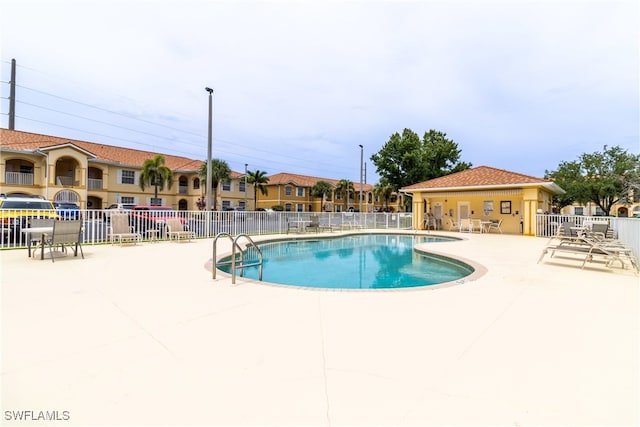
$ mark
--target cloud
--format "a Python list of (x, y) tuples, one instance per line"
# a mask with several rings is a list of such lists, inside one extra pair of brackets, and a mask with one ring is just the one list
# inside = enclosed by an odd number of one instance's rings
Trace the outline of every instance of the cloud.
[[(36, 2), (4, 1), (2, 23), (3, 61), (17, 58), (24, 85), (134, 117), (108, 116), (116, 125), (136, 126), (160, 137), (151, 142), (161, 150), (172, 150), (198, 158), (205, 155), (203, 144), (208, 121), (206, 85), (214, 88), (214, 138), (220, 154), (228, 157), (233, 168), (243, 169), (246, 162), (272, 174), (281, 170), (331, 178), (358, 180), (359, 144), (364, 144), (367, 158), (382, 147), (390, 135), (407, 127), (420, 134), (432, 128), (445, 132), (463, 148), (462, 160), (538, 175), (579, 154), (576, 150), (593, 151), (618, 143), (637, 152), (639, 106), (638, 65), (638, 3), (629, 1), (347, 1), (159, 1), (37, 2), (38, 14), (31, 13)], [(31, 94), (32, 102), (66, 110), (76, 107), (81, 114), (104, 118), (104, 113)], [(141, 135), (116, 128), (100, 132), (123, 133), (126, 140), (139, 140)], [(90, 130), (94, 126), (76, 119), (67, 126)], [(44, 127), (43, 133), (61, 134), (62, 130)], [(146, 122), (160, 123), (171, 128), (155, 127)], [(67, 120), (56, 116), (55, 124)]]

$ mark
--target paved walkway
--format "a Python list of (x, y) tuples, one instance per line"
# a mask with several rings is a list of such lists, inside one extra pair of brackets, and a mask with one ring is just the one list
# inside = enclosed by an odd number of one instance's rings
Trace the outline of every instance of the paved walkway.
[[(2, 291), (2, 423), (8, 425), (297, 425), (339, 426), (344, 425), (505, 425), (639, 425), (639, 277), (630, 271), (589, 265), (582, 271), (574, 261), (536, 262), (547, 239), (517, 236), (446, 233), (464, 237), (465, 241), (429, 244), (435, 251), (453, 254), (484, 265), (487, 273), (465, 283), (437, 289), (351, 292), (307, 290), (239, 281), (232, 287), (229, 277), (213, 280), (205, 265), (211, 258), (211, 241), (145, 243), (132, 246), (84, 246), (86, 259), (31, 260), (24, 250), (0, 251)], [(56, 416), (67, 421), (14, 421), (32, 411), (31, 417)]]

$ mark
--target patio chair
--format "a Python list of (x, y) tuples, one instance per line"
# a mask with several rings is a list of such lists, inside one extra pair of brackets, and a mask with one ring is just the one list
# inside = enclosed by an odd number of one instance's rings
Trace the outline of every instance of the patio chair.
[(190, 241), (193, 238), (195, 238), (195, 232), (188, 230), (186, 226), (183, 224), (179, 218), (168, 218), (165, 224), (167, 228), (167, 234), (170, 240), (175, 239), (179, 241), (186, 238)]
[(497, 230), (501, 233), (502, 233), (501, 226), (503, 219), (498, 219), (500, 220), (492, 220), (490, 224), (488, 226), (488, 232), (491, 232), (491, 230)]
[(461, 218), (459, 224), (459, 230), (460, 232), (464, 231), (471, 232), (473, 231), (473, 226), (472, 222), (470, 218)]
[(110, 236), (110, 240), (112, 244), (117, 240), (122, 245), (124, 241), (130, 241), (134, 243), (141, 241), (142, 237), (140, 233), (136, 233), (133, 226), (129, 226), (129, 215), (125, 214), (112, 214), (110, 220), (109, 232)]
[[(29, 228), (52, 227), (54, 222), (55, 222), (55, 218), (31, 218), (29, 221)], [(31, 242), (31, 246), (36, 247), (41, 244), (41, 236), (36, 236), (32, 235), (30, 236)]]
[(53, 224), (53, 230), (51, 235), (47, 236), (45, 242), (48, 246), (52, 262), (54, 262), (53, 249), (54, 246), (60, 245), (63, 251), (65, 251), (65, 245), (74, 246), (74, 256), (77, 257), (78, 249), (79, 249), (82, 257), (84, 260), (84, 256), (81, 243), (82, 237), (82, 220), (56, 220)]
[(449, 225), (449, 231), (459, 230), (459, 224), (451, 218), (448, 219)]
[(306, 228), (307, 230), (311, 229), (315, 229), (316, 232), (318, 232), (320, 224), (319, 223), (319, 216), (317, 215), (311, 215), (310, 217), (310, 221), (307, 225), (306, 223)]
[(431, 229), (436, 230), (437, 228), (437, 224), (435, 216), (431, 214), (427, 214), (425, 218), (423, 220), (422, 228), (423, 230), (427, 230)]

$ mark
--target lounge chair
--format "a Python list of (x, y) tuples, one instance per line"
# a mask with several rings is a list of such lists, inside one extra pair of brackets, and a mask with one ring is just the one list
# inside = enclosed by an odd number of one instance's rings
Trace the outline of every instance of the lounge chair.
[(195, 238), (195, 233), (187, 229), (187, 227), (183, 224), (179, 218), (170, 218), (166, 220), (167, 234), (170, 240), (175, 239), (179, 241), (182, 239), (187, 238), (189, 241), (193, 238)]
[(112, 214), (110, 217), (110, 224), (109, 228), (110, 240), (112, 244), (118, 241), (122, 245), (126, 240), (134, 243), (141, 241), (142, 238), (140, 233), (136, 233), (133, 227), (129, 225), (129, 215), (125, 214)]
[(449, 225), (449, 231), (459, 230), (459, 224), (451, 218), (448, 219)]
[(65, 251), (65, 245), (74, 246), (74, 256), (77, 257), (78, 249), (79, 249), (82, 257), (84, 260), (84, 256), (81, 244), (82, 220), (56, 220), (53, 224), (53, 232), (45, 238), (45, 242), (48, 246), (52, 262), (54, 262), (53, 249), (54, 246), (60, 245), (63, 251)]
[(503, 219), (498, 219), (500, 220), (492, 220), (491, 222), (488, 226), (488, 232), (491, 232), (492, 229), (497, 230), (501, 233), (502, 233), (501, 226)]
[(640, 272), (640, 268), (637, 260), (633, 252), (632, 248), (619, 241), (610, 239), (602, 239), (598, 233), (594, 233), (588, 230), (579, 231), (576, 236), (565, 237), (557, 238), (558, 242), (554, 244), (548, 244), (543, 250), (538, 262), (542, 261), (545, 255), (549, 253), (550, 257), (554, 257), (557, 252), (578, 256), (582, 261), (581, 269), (585, 267), (586, 262), (592, 262), (594, 257), (600, 257), (606, 259), (606, 267), (611, 267), (615, 262), (619, 262), (622, 268), (626, 268), (628, 262), (636, 272)]

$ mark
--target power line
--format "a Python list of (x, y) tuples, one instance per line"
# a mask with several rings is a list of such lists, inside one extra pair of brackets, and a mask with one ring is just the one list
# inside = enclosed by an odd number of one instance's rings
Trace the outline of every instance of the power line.
[(162, 127), (173, 130), (190, 134), (201, 137), (203, 136), (193, 132), (187, 131), (162, 124), (135, 117), (128, 114), (117, 112), (93, 105), (56, 95), (36, 89), (20, 85), (15, 85), (18, 87), (43, 94), (48, 96), (66, 101), (98, 110), (112, 114), (143, 122), (149, 124)]
[[(202, 134), (154, 122), (130, 115), (50, 93), (24, 85), (16, 85), (26, 90), (111, 114), (152, 125), (205, 139)], [(37, 104), (20, 101), (22, 104), (81, 119), (128, 131), (150, 136), (174, 143), (179, 142), (201, 148), (201, 144), (184, 140), (178, 140), (143, 131), (138, 130), (95, 119), (90, 118), (77, 114), (69, 113)], [(22, 116), (16, 116), (22, 119), (97, 136), (133, 144), (139, 146), (150, 147), (157, 151), (159, 146), (134, 140), (76, 128)], [(278, 158), (291, 159), (294, 163), (290, 163), (274, 160), (268, 160), (269, 166), (263, 166), (267, 169), (274, 164), (294, 167), (300, 170), (300, 162), (308, 163), (310, 160), (284, 155), (280, 153)], [(273, 150), (259, 149), (257, 144), (250, 146), (219, 138), (214, 138), (214, 141), (229, 144), (235, 147), (242, 147), (252, 152), (258, 152), (270, 154), (274, 154)], [(225, 153), (235, 157), (240, 157), (245, 160), (237, 162), (246, 163), (247, 158), (265, 162), (264, 157), (253, 156), (246, 153), (239, 153), (218, 147), (218, 152)], [(321, 171), (325, 173), (329, 170), (334, 170), (338, 172), (344, 172), (344, 168), (333, 168), (333, 163), (314, 162), (315, 168), (304, 167), (303, 169)], [(192, 157), (194, 153), (177, 150), (172, 146), (170, 150)], [(43, 73), (28, 67), (21, 66), (19, 67)], [(167, 148), (160, 148), (166, 151)], [(323, 173), (313, 173), (317, 175)], [(323, 164), (327, 166), (319, 166)]]

